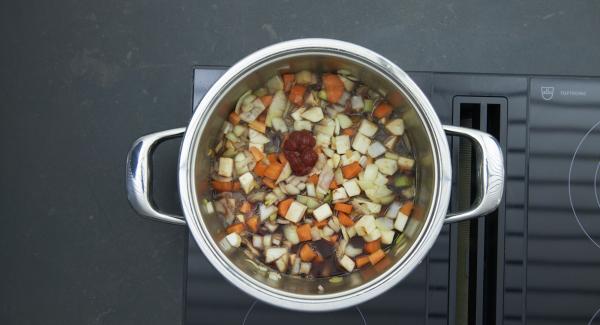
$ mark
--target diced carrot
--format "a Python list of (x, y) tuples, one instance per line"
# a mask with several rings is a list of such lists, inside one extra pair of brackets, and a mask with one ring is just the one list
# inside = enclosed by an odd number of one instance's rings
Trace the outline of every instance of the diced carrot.
[(269, 107), (272, 101), (273, 97), (274, 96), (268, 95), (266, 95), (259, 98), (265, 107)]
[(218, 192), (230, 192), (234, 190), (234, 182), (213, 181), (212, 181), (212, 187)]
[(285, 217), (288, 211), (290, 206), (294, 200), (293, 198), (288, 198), (288, 199), (281, 201), (278, 205), (278, 212), (279, 216), (284, 217)]
[(287, 158), (286, 158), (284, 153), (282, 151), (280, 154), (279, 152), (278, 158), (279, 162), (284, 165), (288, 162)]
[(342, 212), (346, 214), (350, 214), (352, 211), (353, 206), (350, 204), (339, 203), (335, 203), (334, 207), (334, 211), (335, 210)]
[(354, 225), (354, 221), (352, 219), (349, 215), (345, 213), (340, 211), (338, 214), (338, 219), (341, 224), (346, 227), (349, 227)]
[(229, 234), (234, 232), (240, 234), (245, 230), (245, 226), (244, 223), (236, 223), (231, 225), (226, 228), (226, 232)]
[(288, 98), (291, 103), (299, 107), (303, 105), (304, 101), (304, 96), (306, 89), (306, 87), (301, 85), (294, 85), (291, 89)]
[(331, 190), (334, 190), (338, 188), (338, 185), (336, 181), (334, 180), (332, 180), (329, 186), (330, 191)]
[(266, 124), (263, 122), (256, 120), (254, 120), (248, 124), (250, 128), (251, 128), (259, 132), (264, 133), (266, 132)]
[(239, 124), (241, 119), (239, 115), (237, 113), (233, 112), (232, 111), (229, 115), (229, 122), (230, 122), (234, 125), (235, 125)]
[(318, 227), (319, 229), (323, 228), (328, 225), (328, 220), (326, 219), (321, 221), (317, 221), (315, 220), (313, 224), (313, 225)]
[(344, 92), (344, 85), (341, 79), (337, 75), (333, 74), (325, 74), (322, 78), (323, 84), (326, 92), (328, 101), (333, 103), (337, 103), (342, 96)]
[(236, 182), (238, 181), (234, 182), (233, 181), (232, 190), (235, 191), (239, 191), (241, 189), (241, 185), (240, 182)]
[(301, 260), (305, 262), (310, 262), (316, 258), (317, 254), (313, 248), (308, 244), (304, 244), (300, 250), (299, 253)]
[(286, 92), (290, 90), (293, 84), (295, 79), (295, 75), (293, 74), (283, 74), (282, 78), (284, 83), (284, 91), (286, 91)]
[(321, 146), (316, 146), (315, 148), (315, 152), (318, 154), (321, 154), (322, 153), (322, 149)]
[(357, 257), (355, 262), (357, 267), (360, 268), (370, 263), (369, 256), (367, 255), (362, 255), (364, 256), (359, 256)]
[(297, 231), (298, 237), (300, 241), (308, 241), (312, 239), (311, 228), (312, 227), (308, 224), (306, 223), (302, 225), (297, 227)]
[(356, 177), (362, 170), (362, 166), (356, 161), (352, 163), (342, 167), (342, 171), (344, 179), (350, 179)]
[(254, 173), (258, 176), (264, 177), (265, 176), (265, 172), (268, 167), (269, 166), (261, 161), (258, 161), (254, 169)]
[(369, 242), (365, 242), (364, 247), (364, 251), (367, 253), (373, 253), (381, 248), (381, 243), (379, 239)]
[(415, 204), (411, 201), (404, 203), (400, 209), (400, 212), (407, 216), (410, 216), (411, 213), (414, 205)]
[(329, 237), (329, 242), (332, 243), (336, 243), (339, 238), (339, 235), (337, 234), (335, 234)]
[(265, 156), (263, 152), (259, 149), (257, 147), (251, 146), (249, 149), (250, 152), (254, 158), (255, 161), (260, 162)]
[(277, 163), (278, 157), (277, 153), (271, 153), (267, 155), (267, 157), (269, 161), (272, 165), (272, 163)]
[(368, 156), (367, 159), (367, 165), (372, 164), (374, 163), (374, 159), (372, 157)]
[(318, 182), (319, 176), (315, 174), (314, 174), (310, 176), (309, 177), (308, 181), (313, 184), (316, 185)]
[(265, 171), (265, 177), (269, 178), (273, 180), (277, 180), (283, 169), (283, 165), (280, 164), (276, 162), (274, 162), (269, 165)]
[(247, 201), (244, 201), (241, 206), (240, 208), (240, 212), (245, 213), (249, 213), (251, 211), (252, 207), (251, 203)]
[(391, 105), (386, 102), (382, 102), (378, 104), (378, 105), (374, 110), (372, 115), (380, 119), (388, 116), (392, 114), (393, 109)]
[(257, 232), (258, 230), (258, 220), (259, 220), (258, 216), (254, 216), (252, 217), (247, 219), (246, 222), (247, 225), (249, 229), (253, 232)]
[(268, 187), (272, 189), (274, 189), (276, 185), (274, 180), (272, 180), (268, 178), (263, 178), (263, 183)]
[(353, 136), (355, 134), (355, 130), (351, 128), (345, 128), (347, 129), (343, 129), (342, 132), (343, 135)]
[(380, 249), (370, 254), (369, 257), (368, 257), (371, 264), (374, 265), (378, 263), (380, 261), (385, 257), (385, 252), (382, 250)]

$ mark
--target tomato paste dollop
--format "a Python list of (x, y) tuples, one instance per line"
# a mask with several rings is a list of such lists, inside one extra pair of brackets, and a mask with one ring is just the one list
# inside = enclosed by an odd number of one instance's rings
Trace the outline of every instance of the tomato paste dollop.
[(308, 174), (312, 169), (318, 160), (318, 156), (314, 149), (316, 141), (311, 132), (305, 130), (301, 131), (294, 131), (290, 133), (283, 147), (285, 156), (289, 163), (294, 174), (298, 176), (303, 176)]

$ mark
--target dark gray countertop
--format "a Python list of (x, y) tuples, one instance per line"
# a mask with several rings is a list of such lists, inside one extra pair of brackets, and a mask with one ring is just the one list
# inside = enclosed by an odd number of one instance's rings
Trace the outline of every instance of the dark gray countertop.
[[(86, 1), (5, 1), (0, 4), (0, 23), (2, 34), (0, 97), (1, 108), (0, 213), (0, 324), (181, 324), (186, 229), (140, 219), (128, 206), (124, 190), (124, 159), (132, 140), (145, 133), (184, 125), (190, 115), (192, 65), (229, 65), (254, 50), (277, 41), (303, 37), (330, 37), (351, 41), (378, 51), (405, 69), (427, 71), (600, 76), (600, 1), (504, 1), (484, 4), (480, 1), (329, 1), (325, 2), (207, 1), (136, 1)], [(160, 204), (167, 210), (177, 210), (175, 180), (177, 142), (159, 148), (157, 163)]]

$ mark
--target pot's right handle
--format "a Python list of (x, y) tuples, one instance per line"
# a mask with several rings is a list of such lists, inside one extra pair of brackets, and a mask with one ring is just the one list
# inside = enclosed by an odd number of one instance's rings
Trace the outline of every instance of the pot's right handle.
[(186, 128), (178, 128), (158, 132), (146, 135), (136, 140), (133, 144), (127, 156), (126, 169), (126, 188), (129, 201), (134, 210), (140, 215), (161, 221), (174, 224), (185, 225), (186, 223), (183, 217), (165, 213), (158, 210), (153, 203), (152, 194), (152, 154), (157, 145), (164, 141), (172, 138), (179, 137), (185, 132)]
[(446, 125), (442, 126), (448, 135), (459, 136), (467, 138), (473, 142), (476, 154), (477, 176), (477, 196), (473, 205), (470, 210), (459, 212), (454, 212), (447, 215), (445, 222), (450, 223), (461, 221), (485, 215), (497, 209), (501, 201), (504, 187), (505, 171), (502, 150), (496, 139), (487, 133), (472, 129), (460, 127)]

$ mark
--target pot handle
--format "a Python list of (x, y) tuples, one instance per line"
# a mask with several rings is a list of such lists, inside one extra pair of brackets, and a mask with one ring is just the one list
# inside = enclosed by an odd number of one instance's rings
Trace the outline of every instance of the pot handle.
[(182, 136), (187, 128), (176, 128), (146, 135), (141, 137), (134, 142), (127, 156), (126, 169), (126, 187), (128, 199), (131, 205), (136, 212), (142, 216), (173, 224), (182, 225), (186, 225), (184, 217), (165, 213), (160, 211), (156, 208), (152, 198), (152, 155), (157, 145), (166, 140)]
[(476, 154), (477, 176), (477, 196), (473, 205), (470, 210), (459, 212), (455, 212), (448, 214), (445, 220), (446, 223), (452, 223), (474, 218), (485, 215), (497, 209), (501, 201), (503, 193), (505, 172), (502, 149), (496, 140), (490, 134), (468, 128), (445, 125), (443, 127), (448, 135), (465, 137), (469, 139), (473, 142)]

